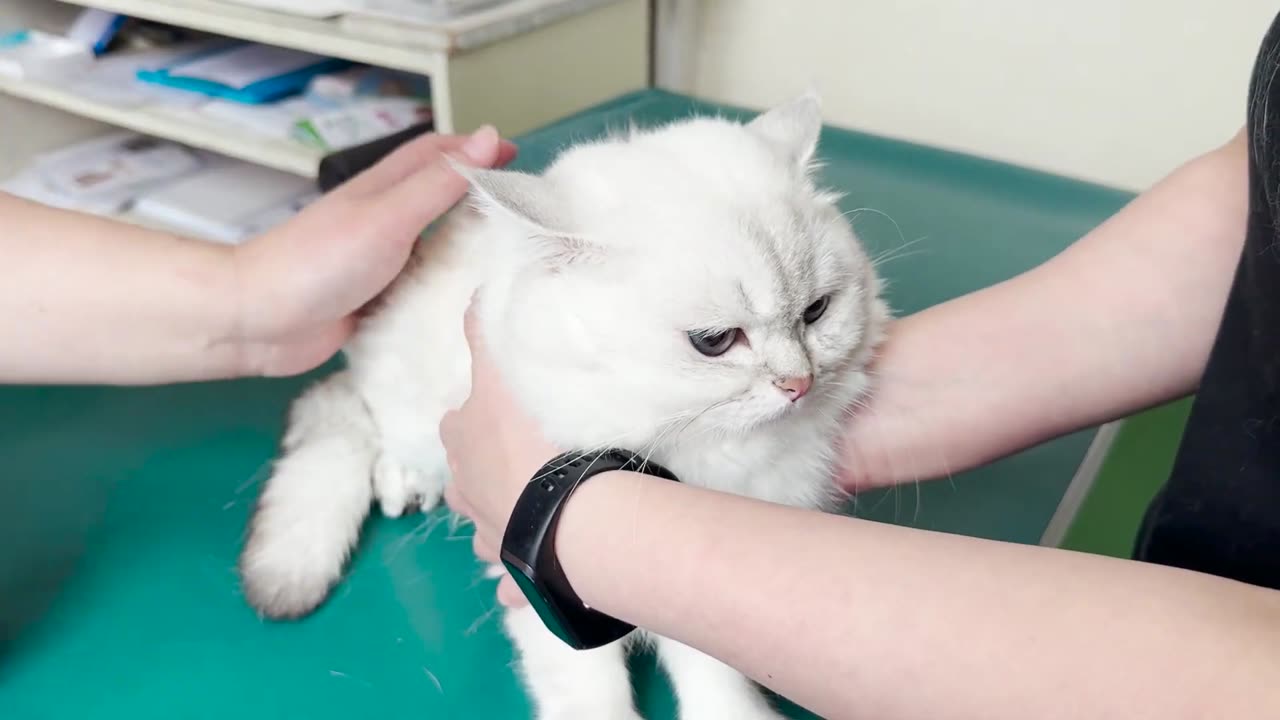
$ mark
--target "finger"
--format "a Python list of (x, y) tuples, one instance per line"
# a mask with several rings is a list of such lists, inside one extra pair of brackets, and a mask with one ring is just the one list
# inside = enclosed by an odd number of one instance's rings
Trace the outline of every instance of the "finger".
[(512, 142), (505, 139), (501, 141), (498, 156), (496, 161), (493, 165), (494, 168), (501, 168), (507, 166), (514, 160), (518, 153), (518, 147)]
[(528, 605), (528, 600), (510, 575), (504, 575), (501, 579), (497, 591), (497, 597), (500, 604), (508, 608), (520, 608)]
[(486, 540), (484, 535), (477, 531), (473, 538), (473, 550), (476, 556), (481, 560), (491, 564), (496, 564), (500, 562), (499, 556), (494, 547)]
[(461, 156), (477, 167), (503, 168), (514, 160), (518, 151), (517, 146), (509, 140), (499, 138), (496, 153), (491, 156), (489, 154), (475, 155), (467, 151), (466, 146), (469, 140), (482, 132), (496, 134), (496, 130), (489, 126), (484, 126), (469, 136), (441, 136), (447, 139), (433, 145), (410, 148), (403, 157), (393, 160), (390, 155), (386, 160), (391, 161), (387, 168), (370, 180), (369, 189), (358, 192), (372, 193), (384, 190), (408, 177), (414, 172), (446, 155)]
[(445, 153), (458, 151), (470, 137), (466, 135), (442, 135), (434, 133), (427, 133), (403, 144), (373, 165), (367, 168), (334, 190), (332, 194), (352, 196), (376, 194), (397, 183)]
[[(403, 144), (374, 165), (366, 169), (333, 191), (333, 195), (343, 195), (351, 197), (376, 194), (394, 185), (444, 155), (461, 153), (465, 144), (474, 135), (444, 135), (429, 132)], [(497, 154), (489, 167), (504, 167), (517, 156), (517, 146), (509, 140), (500, 140)]]
[(479, 315), (480, 311), (480, 299), (478, 293), (473, 295), (464, 317), (464, 331), (466, 340), (471, 351), (473, 368), (477, 366), (483, 357), (486, 350), (480, 329)]
[[(442, 155), (427, 166), (413, 173), (365, 204), (363, 214), (367, 222), (376, 225), (380, 236), (399, 239), (408, 244), (413, 242), (429, 224), (450, 209), (467, 192), (468, 182), (451, 167)], [(463, 152), (463, 159), (478, 164), (490, 164), (498, 155), (498, 136), (491, 128), (486, 132), (481, 130), (470, 141), (477, 143)]]
[(446, 450), (447, 455), (453, 440), (457, 421), (458, 409), (447, 411), (441, 420), (438, 430), (440, 435), (441, 441)]
[(441, 443), (446, 451), (446, 462), (451, 475), (456, 479), (459, 475), (459, 464), (455, 454), (449, 450), (462, 440), (459, 435), (459, 410), (450, 410), (442, 419), (439, 426), (439, 432)]
[(443, 496), (444, 501), (453, 512), (464, 517), (474, 520), (474, 512), (472, 507), (458, 489), (457, 483), (451, 482), (446, 486)]

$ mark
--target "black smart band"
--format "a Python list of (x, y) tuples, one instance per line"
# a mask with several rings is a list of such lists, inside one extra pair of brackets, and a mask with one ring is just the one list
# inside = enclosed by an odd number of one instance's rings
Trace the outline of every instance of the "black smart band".
[(554, 537), (564, 504), (580, 484), (596, 474), (613, 471), (631, 471), (678, 481), (675, 475), (665, 468), (626, 450), (607, 449), (597, 451), (564, 453), (546, 463), (525, 487), (513, 510), (503, 537), (501, 552), (501, 561), (549, 630), (575, 649), (591, 649), (619, 640), (634, 630), (633, 626), (587, 607), (570, 586), (556, 555)]

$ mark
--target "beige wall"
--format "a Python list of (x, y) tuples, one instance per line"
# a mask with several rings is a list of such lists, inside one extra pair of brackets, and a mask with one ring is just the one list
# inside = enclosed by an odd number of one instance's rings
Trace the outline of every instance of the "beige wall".
[(811, 83), (824, 95), (829, 123), (972, 152), (1131, 189), (1147, 186), (1180, 161), (1224, 139), (1242, 123), (1248, 75), (1257, 45), (1280, 4), (1278, 0), (1076, 0), (1070, 3), (1017, 0), (670, 0), (687, 10), (693, 22), (683, 54), (674, 49), (678, 67), (665, 72), (672, 88), (751, 107), (763, 107)]

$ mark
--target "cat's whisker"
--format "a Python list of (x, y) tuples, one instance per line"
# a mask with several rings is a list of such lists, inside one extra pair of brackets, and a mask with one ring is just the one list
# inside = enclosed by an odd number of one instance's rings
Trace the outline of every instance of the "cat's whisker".
[(897, 234), (900, 245), (894, 246), (873, 255), (869, 258), (869, 262), (873, 268), (877, 268), (889, 262), (922, 253), (924, 251), (904, 252), (909, 248), (927, 239), (927, 235), (908, 241), (899, 223), (887, 213), (870, 207), (861, 207), (840, 214), (840, 218), (848, 220), (852, 223), (855, 216), (861, 213), (872, 213), (883, 217), (892, 224)]
[(920, 514), (922, 510), (922, 493), (921, 482), (917, 479), (914, 483), (916, 494), (916, 498), (915, 513), (912, 520), (912, 525), (918, 524)]
[(716, 404), (700, 410), (686, 410), (675, 413), (662, 423), (662, 430), (658, 436), (650, 445), (649, 452), (644, 461), (647, 463), (653, 452), (656, 452), (661, 442), (670, 436), (673, 440), (679, 440), (683, 432), (694, 422), (707, 412), (715, 408)]
[(927, 236), (922, 236), (910, 241), (903, 239), (902, 244), (895, 247), (891, 247), (870, 257), (870, 261), (873, 266), (876, 266), (888, 258), (892, 257), (896, 253), (902, 253), (927, 239)]
[[(566, 457), (562, 464), (552, 466), (548, 468), (548, 472), (553, 472), (581, 459), (595, 452), (616, 446), (626, 436), (637, 434), (633, 431), (626, 431), (615, 436), (611, 439), (601, 442), (596, 445), (584, 448), (578, 451), (578, 454)], [(658, 424), (661, 426), (668, 421), (665, 420)], [(535, 479), (543, 477), (538, 475)]]
[[(735, 401), (738, 398), (729, 398), (711, 404), (697, 413), (681, 426), (680, 430), (676, 433), (676, 437), (680, 438), (687, 429), (695, 422), (709, 412), (716, 410)], [(721, 429), (713, 425), (704, 427), (703, 432), (719, 432)]]
[(840, 213), (840, 219), (849, 221), (852, 225), (856, 216), (862, 213), (871, 213), (882, 217), (889, 221), (893, 226), (899, 237), (899, 241), (906, 242), (905, 235), (899, 223), (891, 216), (886, 212), (873, 208), (864, 206)]
[(485, 612), (478, 618), (464, 631), (464, 635), (469, 637), (473, 635), (501, 610), (501, 606), (495, 603), (492, 607)]
[(388, 561), (394, 559), (412, 542), (424, 543), (434, 531), (447, 517), (441, 516), (433, 517), (427, 516), (413, 530), (394, 541), (388, 548), (385, 556)]
[(890, 262), (902, 259), (916, 255), (922, 254), (925, 251), (913, 251), (911, 252), (904, 252), (893, 254), (894, 253), (887, 254), (883, 257), (875, 259), (871, 262), (872, 266), (878, 268)]

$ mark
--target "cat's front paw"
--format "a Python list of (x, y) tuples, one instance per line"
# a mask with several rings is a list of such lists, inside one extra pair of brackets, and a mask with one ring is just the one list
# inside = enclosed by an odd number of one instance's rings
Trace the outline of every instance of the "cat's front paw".
[(326, 597), (331, 586), (339, 579), (342, 548), (328, 549), (305, 543), (303, 534), (260, 519), (251, 532), (239, 562), (242, 590), (248, 603), (264, 617), (280, 620), (301, 618), (316, 609)]
[(446, 479), (438, 474), (427, 473), (399, 462), (384, 453), (377, 461), (374, 472), (374, 494), (384, 515), (395, 518), (407, 512), (428, 511), (436, 507), (441, 499)]

